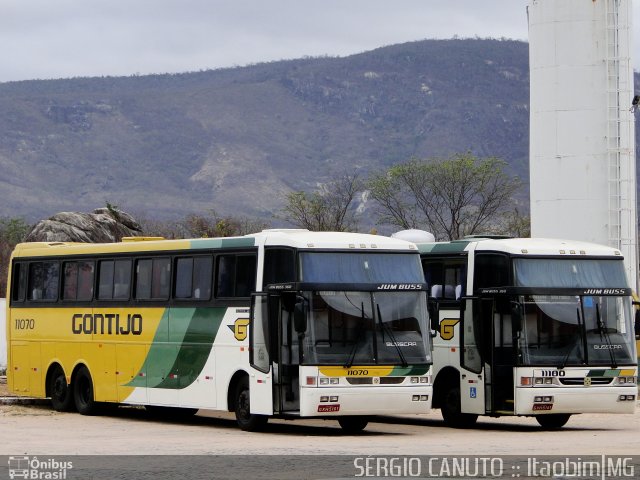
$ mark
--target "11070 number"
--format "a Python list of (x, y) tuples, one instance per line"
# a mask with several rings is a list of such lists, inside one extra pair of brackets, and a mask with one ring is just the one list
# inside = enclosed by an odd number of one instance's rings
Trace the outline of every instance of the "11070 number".
[(35, 326), (35, 320), (33, 319), (15, 319), (15, 329), (20, 330), (33, 330)]

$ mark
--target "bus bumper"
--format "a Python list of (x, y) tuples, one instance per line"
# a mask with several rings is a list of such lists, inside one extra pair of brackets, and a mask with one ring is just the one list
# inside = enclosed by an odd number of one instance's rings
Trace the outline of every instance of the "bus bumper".
[(319, 417), (353, 415), (384, 415), (407, 414), (426, 414), (431, 410), (433, 391), (432, 385), (428, 385), (400, 387), (384, 387), (334, 388), (301, 387), (300, 417)]
[(539, 387), (533, 388), (516, 388), (515, 399), (515, 415), (533, 415), (561, 413), (565, 414), (592, 413), (624, 413), (631, 414), (635, 412), (638, 395), (638, 390), (636, 386), (632, 386), (563, 388), (543, 388)]

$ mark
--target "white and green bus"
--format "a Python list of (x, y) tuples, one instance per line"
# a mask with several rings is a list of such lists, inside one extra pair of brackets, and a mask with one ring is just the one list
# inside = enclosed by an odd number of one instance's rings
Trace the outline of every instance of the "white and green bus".
[(426, 281), (429, 287), (432, 328), (438, 333), (434, 340), (434, 408), (440, 408), (446, 424), (465, 428), (474, 424), (479, 415), (500, 416), (533, 416), (544, 428), (561, 428), (573, 413), (633, 413), (636, 405), (637, 362), (631, 292), (626, 278), (622, 254), (616, 249), (582, 242), (541, 239), (467, 238), (459, 241), (420, 243), (419, 247)]
[(335, 418), (346, 431), (363, 430), (370, 415), (426, 413), (432, 404), (431, 353), (426, 291), (417, 248), (411, 243), (383, 237), (343, 233), (313, 233), (306, 230), (271, 230), (235, 238), (176, 240), (129, 238), (115, 244), (43, 243), (20, 243), (12, 254), (7, 306), (8, 386), (16, 394), (50, 398), (56, 410), (93, 414), (102, 403), (140, 405), (165, 415), (193, 414), (199, 409), (234, 411), (241, 429), (259, 430), (271, 416)]

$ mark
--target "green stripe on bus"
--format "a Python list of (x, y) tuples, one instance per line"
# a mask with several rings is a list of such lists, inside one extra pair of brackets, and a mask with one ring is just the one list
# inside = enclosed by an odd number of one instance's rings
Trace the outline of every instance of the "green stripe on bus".
[(420, 253), (458, 253), (463, 252), (470, 242), (470, 241), (459, 240), (445, 243), (433, 243), (417, 244), (418, 249)]
[(428, 366), (411, 366), (407, 367), (394, 367), (392, 371), (389, 376), (408, 376), (413, 375), (417, 376), (426, 374), (429, 368)]
[(241, 247), (251, 247), (255, 246), (255, 239), (251, 237), (247, 238), (227, 238), (205, 239), (199, 239), (191, 240), (191, 248), (196, 249), (234, 248)]
[(589, 377), (616, 377), (619, 375), (620, 371), (619, 369), (608, 369), (604, 370), (600, 369), (601, 370), (590, 370), (587, 375)]
[[(166, 310), (161, 321), (152, 344), (139, 374), (126, 386), (156, 388), (179, 389), (185, 388), (193, 383), (201, 373), (209, 356), (223, 317), (227, 308), (176, 308)], [(143, 371), (146, 375), (140, 375)], [(169, 315), (171, 320), (169, 324)]]

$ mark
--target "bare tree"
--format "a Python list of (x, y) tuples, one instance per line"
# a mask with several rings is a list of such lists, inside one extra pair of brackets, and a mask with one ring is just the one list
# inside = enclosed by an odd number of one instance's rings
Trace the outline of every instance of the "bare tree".
[(257, 232), (269, 227), (269, 223), (261, 219), (239, 216), (223, 216), (214, 210), (210, 210), (204, 214), (189, 214), (181, 220), (168, 221), (154, 220), (141, 216), (139, 221), (146, 236), (159, 236), (171, 239), (239, 236)]
[(358, 227), (353, 204), (356, 196), (363, 188), (363, 183), (356, 172), (347, 173), (320, 186), (318, 190), (312, 193), (307, 193), (302, 191), (292, 192), (286, 195), (286, 204), (282, 211), (281, 218), (294, 225), (314, 231), (343, 231), (354, 230)]
[(214, 210), (210, 210), (207, 215), (201, 215), (193, 214), (186, 217), (182, 224), (189, 237), (222, 237), (239, 236), (257, 232), (269, 227), (269, 224), (263, 220), (246, 217), (224, 216), (219, 214)]
[(531, 233), (531, 227), (530, 216), (522, 213), (520, 211), (516, 206), (511, 211), (507, 211), (504, 216), (505, 220), (504, 227), (497, 233), (500, 233), (516, 237), (530, 237)]
[(452, 240), (487, 230), (495, 230), (497, 224), (502, 221), (502, 214), (512, 203), (512, 197), (520, 185), (519, 179), (508, 176), (504, 171), (505, 162), (494, 157), (480, 159), (469, 153), (454, 155), (448, 159), (414, 160), (392, 167), (383, 175), (374, 176), (369, 183), (370, 195), (378, 204), (379, 221), (403, 228), (427, 227), (438, 239)]

